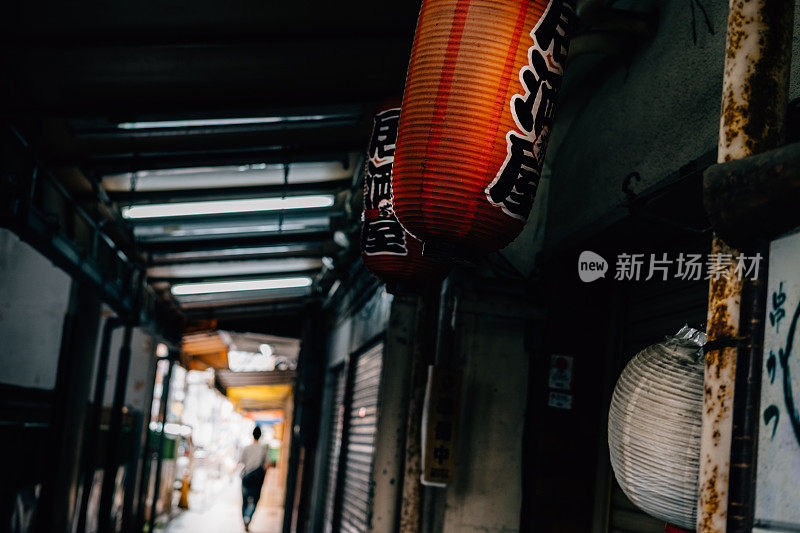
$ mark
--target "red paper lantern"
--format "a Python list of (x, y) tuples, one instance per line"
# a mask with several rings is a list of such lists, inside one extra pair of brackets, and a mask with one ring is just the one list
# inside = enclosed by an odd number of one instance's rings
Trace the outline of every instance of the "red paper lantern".
[(392, 186), (392, 172), (400, 111), (397, 101), (391, 105), (384, 105), (382, 110), (376, 114), (365, 164), (363, 221), (361, 243), (362, 259), (366, 267), (379, 278), (394, 288), (401, 285), (408, 289), (444, 279), (449, 269), (448, 265), (422, 256), (422, 243), (403, 230), (394, 213)]
[(467, 256), (496, 250), (508, 244), (522, 230), (533, 203), (554, 114), (554, 107), (566, 59), (570, 31), (575, 17), (572, 7), (563, 0), (423, 0), (415, 35), (400, 118), (393, 182), (396, 213), (404, 228), (425, 243), (425, 253)]

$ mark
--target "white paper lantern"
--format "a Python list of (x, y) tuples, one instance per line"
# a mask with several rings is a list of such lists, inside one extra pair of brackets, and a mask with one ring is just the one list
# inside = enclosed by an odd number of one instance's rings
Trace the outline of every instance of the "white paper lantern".
[(702, 348), (705, 341), (705, 334), (686, 326), (675, 336), (646, 348), (633, 357), (623, 371), (616, 385), (609, 410), (609, 447), (612, 466), (621, 488), (632, 502), (648, 514), (681, 527), (694, 530), (696, 521), (703, 393), (704, 358)]

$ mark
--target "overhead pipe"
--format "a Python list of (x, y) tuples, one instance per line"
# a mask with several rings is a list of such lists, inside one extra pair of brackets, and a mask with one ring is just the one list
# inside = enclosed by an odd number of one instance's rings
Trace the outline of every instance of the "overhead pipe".
[[(734, 274), (735, 261), (722, 276), (710, 280), (707, 329), (708, 343), (706, 349), (697, 531), (703, 533), (750, 530), (746, 523), (752, 520), (752, 507), (756, 426), (750, 418), (757, 416), (761, 344), (763, 332), (763, 294), (766, 282), (762, 279), (752, 283), (739, 280)], [(727, 34), (718, 155), (718, 163), (741, 159), (781, 146), (785, 136), (785, 123), (791, 51), (794, 2), (781, 2), (730, 0)], [(757, 252), (766, 257), (767, 248), (766, 235), (745, 251), (733, 248), (715, 233), (712, 244), (712, 254), (751, 255)], [(720, 217), (705, 187), (706, 206), (712, 221)], [(734, 407), (734, 388), (747, 386), (747, 391), (740, 390)], [(729, 498), (733, 488), (736, 492), (736, 502)], [(739, 423), (734, 427), (734, 415)]]
[(600, 54), (621, 57), (629, 55), (637, 48), (637, 44), (654, 37), (658, 28), (658, 11), (642, 12), (606, 7), (606, 0), (578, 0), (576, 4), (576, 13), (579, 19), (586, 27), (577, 33), (570, 41), (567, 65), (571, 63), (578, 57), (588, 54)]
[(794, 143), (743, 159), (710, 166), (704, 173), (705, 204), (707, 212), (713, 217), (712, 222), (717, 233), (724, 241), (738, 248), (747, 248), (764, 235), (782, 235), (798, 226), (796, 205), (800, 204), (800, 143)]

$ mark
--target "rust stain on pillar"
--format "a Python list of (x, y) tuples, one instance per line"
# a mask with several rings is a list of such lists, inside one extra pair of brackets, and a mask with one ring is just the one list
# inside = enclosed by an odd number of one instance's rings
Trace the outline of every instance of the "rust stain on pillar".
[[(718, 162), (725, 162), (743, 158), (781, 146), (784, 138), (793, 22), (794, 1), (730, 0), (727, 33), (718, 154)], [(708, 345), (706, 360), (697, 531), (704, 533), (726, 532), (734, 386), (739, 345), (742, 281), (732, 274), (732, 266), (725, 276), (710, 281), (707, 331)], [(736, 258), (740, 251), (728, 246), (715, 234), (712, 246), (712, 254), (722, 253)]]
[[(742, 282), (733, 274), (733, 263), (726, 274), (710, 281), (707, 331), (708, 349), (706, 355), (701, 453), (700, 488), (698, 511), (698, 531), (709, 532), (725, 531), (727, 512), (730, 448), (731, 450), (733, 396), (736, 371), (737, 348), (727, 345), (739, 337), (739, 317)], [(712, 254), (734, 254), (739, 253), (728, 246), (716, 236), (712, 245)]]
[(719, 163), (742, 158), (781, 146), (785, 137), (785, 119), (788, 95), (794, 3), (790, 1), (744, 0), (731, 0), (728, 23), (718, 158)]

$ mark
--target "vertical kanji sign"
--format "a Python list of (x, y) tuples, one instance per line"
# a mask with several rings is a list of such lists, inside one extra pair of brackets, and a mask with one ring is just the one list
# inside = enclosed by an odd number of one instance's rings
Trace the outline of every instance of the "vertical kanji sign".
[(367, 155), (365, 181), (362, 244), (363, 253), (367, 255), (407, 255), (405, 232), (398, 221), (394, 212), (391, 180), (397, 134), (397, 125), (400, 115), (400, 107), (385, 110), (376, 115), (373, 133)]
[(461, 371), (435, 366), (429, 366), (422, 426), (422, 469), (421, 482), (426, 485), (437, 486), (445, 486), (453, 480), (455, 468), (455, 453), (458, 419), (460, 412), (461, 380)]
[(561, 85), (569, 44), (569, 38), (575, 18), (572, 5), (568, 2), (550, 0), (544, 14), (530, 33), (533, 43), (528, 52), (529, 62), (518, 74), (525, 94), (516, 94), (510, 101), (510, 111), (517, 128), (506, 133), (507, 155), (495, 178), (486, 188), (486, 196), (491, 204), (501, 208), (507, 215), (522, 220), (527, 219), (533, 205), (555, 112), (556, 98)]
[(393, 100), (380, 106), (382, 110), (376, 114), (371, 137), (367, 152), (364, 173), (364, 206), (362, 218), (361, 251), (364, 264), (373, 274), (386, 283), (390, 292), (401, 287), (405, 290), (413, 290), (439, 281), (445, 277), (450, 269), (449, 265), (423, 256), (423, 244), (403, 229), (395, 214), (392, 184), (392, 171), (397, 142), (397, 130), (400, 113), (400, 107)]
[(770, 246), (767, 305), (765, 312), (765, 323), (761, 387), (760, 419), (759, 423), (754, 531), (800, 531), (800, 493), (797, 488), (800, 477), (800, 323), (800, 238), (800, 232), (773, 240)]

